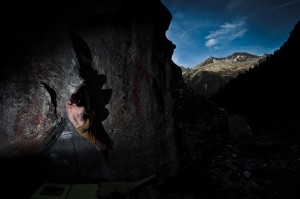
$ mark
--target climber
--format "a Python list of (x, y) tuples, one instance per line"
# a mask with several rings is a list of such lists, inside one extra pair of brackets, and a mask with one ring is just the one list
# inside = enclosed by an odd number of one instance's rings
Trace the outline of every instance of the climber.
[(84, 80), (81, 83), (75, 90), (67, 101), (66, 104), (66, 108), (67, 116), (77, 132), (86, 139), (100, 148), (102, 150), (106, 152), (107, 148), (106, 144), (102, 142), (96, 137), (92, 127), (95, 116), (95, 111), (92, 111), (89, 102), (88, 92), (86, 88), (86, 84)]

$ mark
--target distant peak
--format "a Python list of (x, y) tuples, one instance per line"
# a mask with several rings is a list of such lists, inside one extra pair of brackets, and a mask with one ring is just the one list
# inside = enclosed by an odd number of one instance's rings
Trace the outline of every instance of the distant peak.
[(212, 56), (210, 57), (206, 60), (200, 64), (196, 65), (195, 68), (198, 67), (199, 67), (211, 64), (217, 61), (218, 60), (222, 59), (223, 58), (219, 58), (213, 57)]
[(240, 59), (240, 61), (241, 61), (253, 58), (257, 58), (260, 56), (255, 55), (245, 52), (237, 52), (233, 53), (233, 54), (226, 57), (228, 59)]
[(228, 62), (226, 61), (242, 62), (257, 59), (264, 56), (259, 56), (245, 52), (236, 52), (226, 57), (219, 58), (213, 57), (212, 56), (208, 58), (208, 59), (201, 63), (193, 67), (193, 68), (197, 68), (201, 67), (218, 62)]

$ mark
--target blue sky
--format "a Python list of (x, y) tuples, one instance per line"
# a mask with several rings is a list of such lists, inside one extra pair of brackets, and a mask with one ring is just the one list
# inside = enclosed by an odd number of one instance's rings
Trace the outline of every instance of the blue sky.
[(160, 0), (172, 14), (172, 21), (166, 34), (168, 39), (172, 41), (176, 46), (172, 59), (177, 65), (187, 67), (192, 67), (204, 61), (211, 56), (216, 57), (224, 57), (236, 52), (246, 52), (258, 55), (262, 55), (266, 53), (272, 53), (279, 48), (288, 38), (291, 31), (300, 19), (300, 0), (205, 0)]

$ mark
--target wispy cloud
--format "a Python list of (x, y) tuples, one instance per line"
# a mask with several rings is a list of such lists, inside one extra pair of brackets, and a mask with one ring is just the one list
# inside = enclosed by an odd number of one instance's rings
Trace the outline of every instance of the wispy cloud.
[(210, 47), (219, 48), (218, 44), (223, 44), (244, 36), (244, 35), (247, 31), (246, 24), (246, 19), (245, 17), (241, 17), (243, 18), (235, 19), (233, 22), (229, 23), (228, 22), (221, 25), (217, 30), (210, 32), (205, 38), (206, 40), (205, 45), (206, 47)]
[(284, 7), (289, 6), (296, 3), (300, 3), (300, 0), (293, 0), (295, 1), (291, 1), (278, 5), (274, 6), (273, 9), (281, 8)]

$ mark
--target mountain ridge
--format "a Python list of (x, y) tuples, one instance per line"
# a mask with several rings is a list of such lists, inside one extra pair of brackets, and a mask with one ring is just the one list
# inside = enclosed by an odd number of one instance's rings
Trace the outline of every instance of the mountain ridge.
[[(201, 63), (196, 65), (193, 67), (191, 68), (197, 68), (208, 65), (214, 63), (218, 62), (235, 61), (240, 62), (248, 60), (255, 59), (261, 57), (261, 56), (256, 55), (245, 52), (236, 52), (232, 54), (225, 57), (219, 57), (221, 58), (216, 57), (212, 57), (212, 56), (207, 59)], [(263, 54), (262, 56), (264, 56)]]
[(197, 94), (203, 96), (208, 97), (215, 93), (222, 86), (230, 80), (238, 76), (239, 74), (251, 69), (257, 64), (262, 61), (266, 59), (269, 54), (265, 54), (261, 56), (256, 55), (245, 52), (236, 52), (232, 54), (222, 58), (210, 57), (206, 60), (190, 69), (182, 67), (182, 72), (183, 78), (188, 87), (189, 87)]

